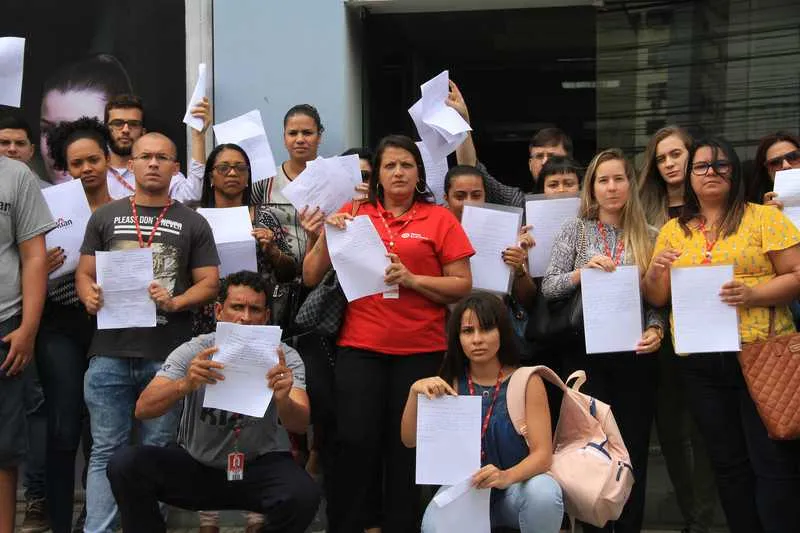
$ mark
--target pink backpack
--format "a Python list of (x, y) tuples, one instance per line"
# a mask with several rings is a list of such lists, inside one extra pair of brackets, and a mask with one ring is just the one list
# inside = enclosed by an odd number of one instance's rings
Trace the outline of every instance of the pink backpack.
[(567, 382), (577, 379), (570, 389), (552, 370), (545, 366), (519, 367), (510, 379), (507, 391), (508, 413), (517, 432), (525, 438), (527, 431), (525, 412), (525, 396), (528, 381), (534, 373), (560, 388), (564, 393), (553, 443), (554, 455), (549, 474), (557, 480), (563, 490), (566, 510), (570, 517), (598, 527), (603, 527), (608, 521), (618, 519), (630, 494), (634, 481), (629, 455), (609, 405), (580, 392), (580, 387), (586, 380), (585, 371), (579, 370), (568, 377)]

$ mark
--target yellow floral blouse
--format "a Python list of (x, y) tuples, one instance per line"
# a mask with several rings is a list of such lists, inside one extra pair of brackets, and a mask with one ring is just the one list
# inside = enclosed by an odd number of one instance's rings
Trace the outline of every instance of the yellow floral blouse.
[[(718, 239), (712, 250), (711, 264), (734, 264), (734, 279), (752, 287), (776, 277), (776, 273), (766, 252), (786, 249), (800, 243), (800, 233), (786, 216), (774, 207), (748, 203), (739, 227), (736, 233), (723, 239)], [(691, 237), (687, 238), (677, 219), (672, 219), (663, 226), (656, 241), (654, 256), (666, 248), (674, 248), (682, 252), (673, 266), (690, 266), (703, 264), (706, 240), (694, 223), (690, 223)], [(769, 307), (739, 307), (739, 328), (742, 344), (767, 339), (769, 330)], [(779, 335), (795, 331), (788, 306), (776, 308), (775, 331)]]

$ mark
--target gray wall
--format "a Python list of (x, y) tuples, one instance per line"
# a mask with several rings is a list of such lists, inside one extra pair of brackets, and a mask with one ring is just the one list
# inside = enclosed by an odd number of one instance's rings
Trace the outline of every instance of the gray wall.
[(215, 122), (219, 123), (255, 108), (260, 109), (268, 137), (278, 165), (287, 158), (282, 135), (282, 122), (285, 112), (295, 104), (308, 103), (318, 107), (325, 129), (319, 155), (327, 156), (338, 154), (347, 147), (361, 144), (362, 119), (360, 54), (357, 39), (348, 37), (350, 33), (358, 34), (358, 12), (346, 9), (343, 0), (214, 0), (213, 26), (214, 44), (214, 82)]

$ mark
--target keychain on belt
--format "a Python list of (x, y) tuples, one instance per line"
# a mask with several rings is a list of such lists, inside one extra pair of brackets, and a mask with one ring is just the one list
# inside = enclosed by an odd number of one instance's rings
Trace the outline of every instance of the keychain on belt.
[(227, 459), (227, 481), (238, 481), (243, 480), (243, 476), (245, 459), (245, 455), (238, 450), (238, 442), (241, 429), (241, 416), (237, 415), (234, 415), (236, 421), (233, 429), (234, 435), (234, 447), (233, 452), (229, 453)]

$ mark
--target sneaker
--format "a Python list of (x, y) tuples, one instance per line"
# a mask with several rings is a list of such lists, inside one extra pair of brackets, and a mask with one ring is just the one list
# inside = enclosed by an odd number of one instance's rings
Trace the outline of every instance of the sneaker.
[(46, 507), (46, 503), (44, 499), (34, 499), (26, 501), (26, 508), (23, 522), (19, 533), (42, 533), (49, 530), (50, 526)]
[(77, 518), (72, 530), (72, 533), (83, 533), (85, 524), (86, 516), (86, 506), (85, 501), (81, 508), (78, 518)]

